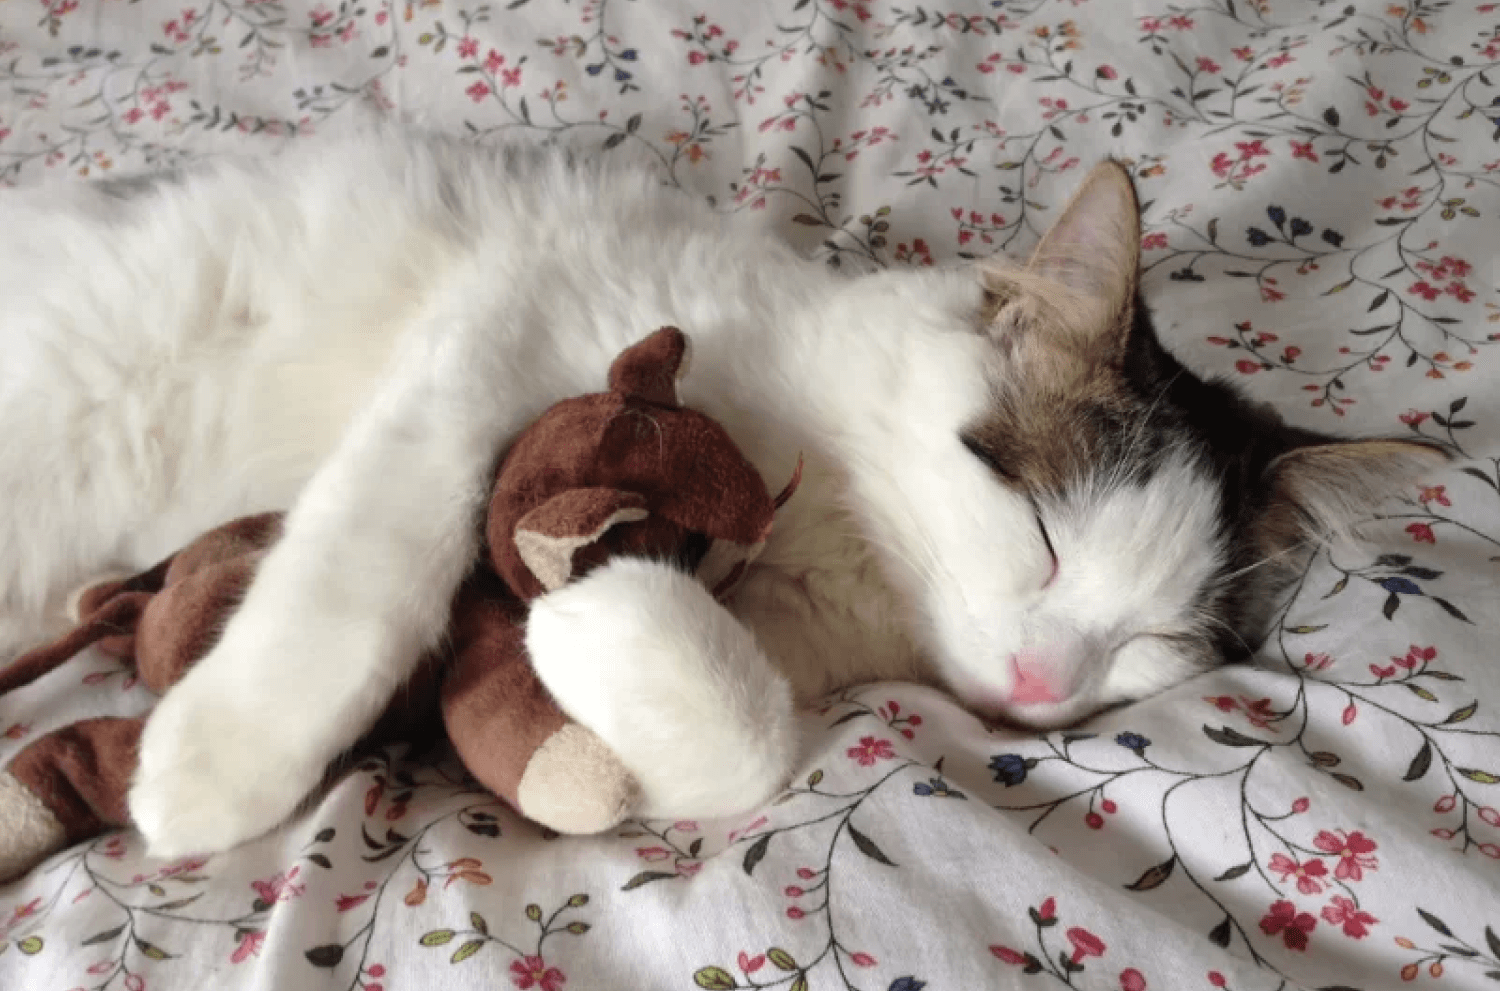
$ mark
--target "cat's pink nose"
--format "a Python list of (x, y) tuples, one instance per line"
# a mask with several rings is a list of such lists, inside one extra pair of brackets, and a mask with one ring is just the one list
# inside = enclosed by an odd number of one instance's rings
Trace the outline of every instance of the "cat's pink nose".
[(1023, 651), (1013, 656), (1014, 684), (1010, 701), (1018, 703), (1057, 703), (1065, 701), (1065, 695), (1055, 687), (1053, 680), (1055, 676), (1049, 673), (1037, 653)]

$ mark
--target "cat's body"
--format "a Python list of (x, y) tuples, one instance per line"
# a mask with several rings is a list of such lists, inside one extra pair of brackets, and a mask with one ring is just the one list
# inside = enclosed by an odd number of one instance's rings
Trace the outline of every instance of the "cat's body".
[[(225, 848), (279, 822), (372, 719), (422, 651), (439, 640), (452, 592), (472, 561), (486, 481), (509, 436), (557, 399), (599, 389), (613, 355), (662, 324), (681, 326), (695, 345), (682, 399), (722, 421), (774, 490), (806, 459), (803, 482), (726, 614), (696, 585), (661, 562), (619, 561), (538, 602), (527, 638), (538, 672), (566, 710), (614, 746), (641, 780), (649, 813), (713, 815), (749, 807), (779, 787), (795, 755), (790, 701), (867, 679), (904, 678), (947, 684), (975, 707), (1047, 724), (1157, 690), (1214, 661), (1220, 627), (1250, 593), (1237, 569), (1300, 541), (1299, 512), (1332, 524), (1326, 485), (1369, 484), (1381, 470), (1270, 468), (1277, 456), (1318, 439), (1275, 428), (1213, 446), (1184, 417), (1167, 417), (1181, 372), (1133, 383), (1124, 374), (1137, 264), (1135, 208), (1117, 170), (1099, 172), (1029, 270), (895, 272), (846, 279), (634, 172), (578, 168), (553, 155), (491, 153), (432, 139), (385, 135), (298, 150), (273, 163), (228, 164), (138, 188), (80, 187), (0, 196), (0, 421), (0, 599), (11, 646), (38, 633), (70, 588), (104, 570), (144, 567), (211, 526), (245, 512), (291, 507), (287, 532), (217, 647), (155, 711), (145, 736), (130, 811), (158, 853)], [(1046, 426), (1053, 416), (1068, 449), (1006, 441)], [(1383, 449), (1361, 459), (1411, 470), (1409, 453)]]

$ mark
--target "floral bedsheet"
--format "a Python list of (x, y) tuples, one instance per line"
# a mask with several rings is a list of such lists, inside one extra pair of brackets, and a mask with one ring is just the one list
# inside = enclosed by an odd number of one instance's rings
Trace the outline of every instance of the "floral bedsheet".
[[(1236, 378), (1304, 424), (1435, 438), (1459, 459), (1388, 507), (1369, 543), (1311, 565), (1256, 665), (1220, 670), (1072, 732), (1032, 736), (985, 726), (936, 693), (896, 684), (851, 691), (806, 714), (809, 755), (791, 790), (760, 812), (732, 822), (637, 822), (593, 841), (548, 837), (473, 789), (450, 762), (391, 751), (365, 761), (292, 828), (227, 856), (161, 864), (124, 833), (70, 850), (0, 893), (0, 986), (11, 991), (226, 989), (405, 991), (416, 988), (918, 990), (1062, 986), (1095, 989), (1484, 988), (1500, 983), (1500, 595), (1500, 261), (1500, 4), (1475, 0), (993, 0), (770, 0), (766, 3), (581, 0), (5, 0), (0, 3), (0, 182), (86, 181), (276, 143), (388, 112), (478, 140), (549, 136), (655, 160), (665, 178), (730, 211), (754, 211), (830, 263), (920, 266), (1031, 246), (1084, 168), (1104, 153), (1124, 157), (1143, 191), (1148, 296), (1170, 341), (1195, 367)], [(37, 733), (85, 714), (138, 711), (150, 702), (124, 671), (91, 656), (0, 705), (0, 761)]]

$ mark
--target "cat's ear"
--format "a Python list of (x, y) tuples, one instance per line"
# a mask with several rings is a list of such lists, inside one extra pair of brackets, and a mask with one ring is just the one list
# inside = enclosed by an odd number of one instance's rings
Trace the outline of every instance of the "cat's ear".
[(1340, 541), (1350, 538), (1352, 528), (1418, 481), (1423, 474), (1446, 465), (1449, 456), (1437, 446), (1411, 440), (1381, 439), (1333, 441), (1294, 448), (1278, 457), (1265, 469), (1266, 507), (1257, 525), (1260, 550), (1266, 555), (1280, 553), (1310, 542)]
[(1131, 178), (1125, 168), (1115, 161), (1105, 161), (1091, 169), (1059, 218), (1037, 246), (1027, 264), (1028, 272), (1065, 286), (1078, 296), (1079, 319), (1088, 325), (1076, 328), (1079, 333), (1106, 335), (1112, 343), (1122, 344), (1130, 323), (1129, 316), (1136, 289), (1140, 259), (1140, 213)]

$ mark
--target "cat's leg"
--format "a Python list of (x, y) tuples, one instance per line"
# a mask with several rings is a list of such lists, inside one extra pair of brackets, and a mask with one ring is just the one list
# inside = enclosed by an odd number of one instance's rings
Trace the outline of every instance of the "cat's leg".
[(651, 817), (690, 818), (737, 814), (758, 806), (784, 787), (798, 754), (791, 688), (743, 625), (721, 606), (696, 579), (659, 562), (621, 557), (533, 603), (527, 627), (527, 647), (538, 675), (566, 713), (607, 742), (641, 786), (640, 814)]
[(285, 533), (267, 557), (220, 641), (155, 708), (142, 737), (140, 763), (129, 797), (131, 816), (156, 856), (225, 850), (280, 824), (316, 786), (332, 760), (369, 728), (424, 652), (443, 634), (455, 590), (472, 562), (477, 543), (476, 527), (502, 443), (532, 411), (517, 377), (507, 375), (503, 331), (449, 312), (435, 322), (440, 332), (408, 341), (393, 363), (395, 370), (303, 490), (285, 522)]

